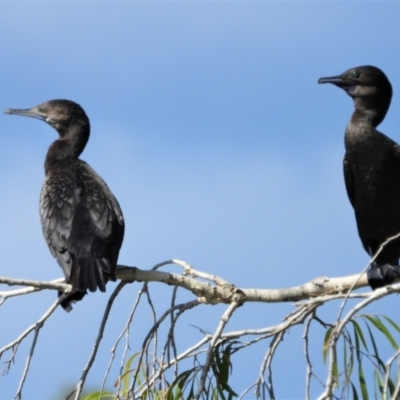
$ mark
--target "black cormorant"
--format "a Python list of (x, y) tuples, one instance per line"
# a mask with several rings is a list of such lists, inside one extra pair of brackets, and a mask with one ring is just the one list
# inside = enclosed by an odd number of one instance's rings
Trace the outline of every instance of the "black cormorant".
[(71, 302), (81, 300), (88, 290), (93, 292), (99, 289), (104, 293), (106, 283), (110, 280), (115, 281), (115, 271), (118, 257), (124, 234), (124, 219), (118, 202), (102, 178), (86, 163), (78, 158), (84, 149), (89, 138), (90, 130), (89, 119), (80, 105), (70, 100), (52, 100), (29, 109), (7, 109), (5, 113), (33, 117), (45, 121), (58, 131), (59, 138), (50, 145), (45, 160), (45, 179), (41, 189), (40, 204), (40, 212), (43, 234), (52, 254), (56, 258), (64, 273), (67, 282), (72, 284), (76, 291), (61, 304), (69, 312)]
[[(360, 66), (348, 70), (340, 75), (319, 79), (318, 83), (331, 83), (343, 89), (354, 101), (355, 110), (345, 131), (345, 139), (344, 176), (348, 197), (354, 209), (359, 235), (365, 250), (372, 256), (376, 254), (380, 247), (387, 239), (400, 233), (400, 146), (390, 138), (380, 132), (376, 128), (383, 120), (389, 108), (392, 95), (392, 87), (386, 75), (378, 68), (371, 66)], [(400, 238), (387, 243), (371, 265), (367, 273), (370, 286), (374, 289), (392, 283), (400, 277), (399, 259), (400, 255)]]

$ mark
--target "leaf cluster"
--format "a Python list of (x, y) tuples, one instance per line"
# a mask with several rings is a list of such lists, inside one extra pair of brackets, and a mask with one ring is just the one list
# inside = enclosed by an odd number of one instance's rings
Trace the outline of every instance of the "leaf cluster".
[[(202, 396), (203, 399), (224, 400), (232, 400), (237, 395), (230, 385), (229, 380), (232, 367), (231, 357), (235, 350), (233, 348), (235, 341), (224, 340), (219, 342), (213, 351), (213, 356), (211, 366), (211, 371), (208, 377), (208, 386)], [(181, 373), (169, 384), (165, 378), (162, 384), (156, 385), (149, 389), (147, 388), (142, 391), (140, 399), (163, 400), (188, 400), (194, 398), (202, 369), (201, 365), (197, 365), (192, 368)], [(110, 400), (129, 399), (133, 384), (132, 379), (136, 376), (135, 387), (146, 386), (146, 382), (150, 379), (145, 365), (141, 365), (139, 373), (136, 375), (136, 368), (132, 368), (132, 364), (138, 353), (136, 353), (129, 358), (125, 364), (123, 372), (116, 382), (114, 386), (119, 389), (116, 395), (109, 392), (102, 392), (97, 391), (85, 396), (83, 400)]]
[[(399, 336), (400, 328), (393, 320), (385, 316), (363, 314), (353, 318), (342, 332), (334, 352), (334, 362), (333, 367), (335, 386), (335, 398), (346, 398), (351, 393), (350, 397), (356, 400), (360, 398), (366, 400), (370, 398), (372, 390), (374, 399), (386, 399), (388, 394), (394, 399), (396, 383), (390, 376), (393, 363), (400, 353), (400, 348), (394, 336)], [(383, 347), (382, 339), (395, 351), (395, 355), (388, 363), (384, 362), (379, 349)], [(336, 327), (332, 326), (327, 331), (324, 339), (323, 354), (324, 361), (327, 361), (329, 346)], [(339, 350), (340, 346), (343, 352), (339, 361)], [(373, 385), (368, 383), (372, 381), (367, 378), (372, 374)]]

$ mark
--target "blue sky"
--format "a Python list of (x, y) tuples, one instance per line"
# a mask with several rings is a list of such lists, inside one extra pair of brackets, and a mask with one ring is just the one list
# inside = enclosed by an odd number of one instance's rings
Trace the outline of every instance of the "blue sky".
[[(338, 74), (351, 67), (368, 64), (378, 66), (387, 74), (395, 89), (392, 107), (379, 129), (399, 142), (400, 110), (399, 28), (400, 2), (8, 2), (0, 2), (0, 108), (27, 108), (50, 99), (65, 98), (81, 103), (91, 120), (92, 136), (82, 157), (106, 180), (122, 206), (126, 221), (126, 233), (119, 263), (147, 269), (166, 259), (179, 258), (242, 287), (276, 288), (301, 284), (321, 275), (339, 276), (357, 273), (369, 261), (358, 239), (353, 213), (346, 196), (342, 173), (343, 133), (352, 111), (351, 99), (336, 87), (316, 84), (319, 77)], [(44, 123), (30, 119), (4, 115), (0, 119), (0, 179), (2, 183), (0, 245), (2, 257), (1, 276), (48, 280), (61, 277), (61, 270), (51, 256), (41, 235), (38, 205), (45, 153), (57, 133)], [(59, 309), (42, 331), (23, 394), (26, 399), (53, 399), (63, 385), (76, 383), (90, 353), (102, 312), (113, 287), (110, 283), (106, 294), (91, 294), (68, 315)], [(276, 380), (278, 398), (304, 398), (304, 384), (301, 329), (294, 329), (278, 353)], [(9, 300), (1, 307), (0, 347), (40, 317), (56, 296), (52, 291)], [(141, 284), (136, 283), (126, 287), (115, 307), (101, 350), (87, 384), (92, 387), (100, 383), (109, 358), (109, 350), (122, 328)], [(241, 307), (228, 330), (262, 327), (278, 323), (293, 306), (264, 304)], [(214, 331), (224, 305), (200, 309), (187, 316), (180, 328), (182, 345), (195, 343), (201, 336), (190, 324)], [(13, 397), (25, 360), (28, 342), (21, 347), (10, 375), (0, 378), (0, 398)], [(260, 359), (266, 348), (266, 343), (253, 353), (255, 368), (235, 366), (238, 392), (256, 379)], [(134, 321), (131, 349), (138, 351), (146, 328), (146, 310), (144, 306), (142, 320)], [(153, 297), (162, 310), (171, 290), (152, 284)], [(380, 312), (399, 300), (394, 297), (369, 309)], [(321, 359), (322, 332), (315, 340), (315, 357)], [(337, 313), (333, 306), (325, 316), (332, 320)], [(294, 368), (287, 369), (288, 356)]]

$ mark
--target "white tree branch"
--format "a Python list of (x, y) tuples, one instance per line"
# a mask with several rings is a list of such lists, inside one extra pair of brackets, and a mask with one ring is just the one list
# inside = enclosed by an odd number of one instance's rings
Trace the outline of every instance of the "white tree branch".
[[(341, 310), (348, 298), (362, 299), (345, 317), (342, 321), (337, 321), (330, 341), (328, 371), (323, 393), (319, 399), (327, 399), (332, 395), (334, 382), (333, 378), (334, 350), (337, 341), (350, 319), (361, 309), (372, 302), (391, 293), (400, 291), (400, 284), (365, 293), (351, 293), (352, 288), (360, 288), (368, 285), (365, 273), (336, 278), (320, 277), (299, 286), (277, 289), (239, 288), (220, 277), (197, 270), (184, 261), (173, 259), (158, 264), (149, 270), (119, 265), (116, 274), (121, 281), (112, 295), (103, 316), (93, 350), (81, 377), (72, 394), (78, 399), (97, 353), (103, 334), (112, 303), (122, 287), (127, 283), (138, 281), (144, 284), (134, 304), (126, 324), (111, 351), (111, 359), (101, 387), (103, 389), (121, 339), (126, 338), (120, 370), (122, 374), (129, 348), (129, 330), (140, 301), (146, 300), (153, 317), (153, 323), (145, 337), (131, 381), (130, 394), (132, 398), (139, 396), (164, 381), (164, 373), (171, 368), (175, 379), (178, 375), (178, 363), (185, 359), (193, 358), (197, 369), (201, 365), (201, 372), (197, 382), (196, 398), (200, 398), (204, 392), (215, 348), (220, 341), (242, 338), (248, 335), (256, 336), (249, 341), (235, 343), (235, 352), (263, 340), (272, 338), (257, 379), (242, 395), (254, 387), (257, 398), (265, 396), (265, 391), (274, 398), (275, 392), (272, 382), (272, 363), (274, 355), (286, 331), (293, 325), (306, 323), (303, 337), (307, 369), (306, 374), (306, 398), (310, 398), (310, 382), (312, 377), (316, 378), (308, 351), (308, 335), (312, 321), (318, 319), (315, 313), (317, 308), (326, 302), (337, 299), (344, 299)], [(0, 284), (23, 286), (22, 288), (0, 291), (0, 306), (6, 299), (45, 289), (56, 290), (64, 293), (44, 316), (13, 341), (0, 349), (0, 357), (8, 350), (12, 351), (10, 360), (6, 361), (6, 373), (14, 359), (19, 345), (29, 333), (34, 330), (35, 334), (16, 396), (20, 398), (27, 375), (39, 332), (44, 322), (62, 300), (74, 290), (61, 279), (48, 282), (0, 277)], [(177, 320), (185, 311), (202, 304), (217, 304), (225, 303), (230, 305), (221, 318), (214, 334), (202, 331), (204, 336), (198, 343), (178, 354), (174, 336)], [(258, 329), (246, 328), (242, 330), (224, 332), (231, 316), (238, 307), (247, 302), (296, 302), (296, 309), (284, 318), (282, 322), (276, 325)], [(169, 308), (158, 317), (151, 298), (148, 283), (158, 282), (174, 286)], [(178, 287), (191, 292), (196, 298), (186, 303), (174, 304)], [(158, 333), (160, 326), (169, 320), (167, 339), (163, 343), (160, 357), (158, 357)], [(183, 270), (181, 274), (159, 270), (169, 265), (176, 265)], [(139, 387), (134, 387), (139, 373), (143, 374)], [(386, 390), (389, 377), (387, 374), (384, 385)], [(118, 384), (117, 397), (121, 389)], [(200, 362), (199, 355), (205, 358)], [(389, 367), (393, 361), (388, 362)]]
[[(311, 298), (325, 294), (340, 294), (347, 293), (351, 287), (360, 288), (368, 285), (366, 274), (357, 274), (349, 276), (336, 278), (320, 277), (302, 285), (288, 288), (278, 289), (238, 289), (233, 285), (212, 275), (209, 278), (223, 283), (217, 286), (211, 284), (200, 280), (177, 274), (152, 270), (146, 271), (135, 267), (119, 266), (117, 273), (117, 278), (130, 282), (138, 281), (153, 282), (159, 282), (184, 288), (190, 291), (197, 296), (200, 300), (211, 304), (224, 303), (230, 303), (234, 301), (269, 302), (293, 302)], [(202, 274), (203, 278), (209, 274)]]
[[(347, 293), (351, 287), (359, 288), (367, 286), (366, 274), (357, 274), (349, 276), (336, 278), (320, 277), (302, 285), (279, 289), (240, 289), (218, 277), (197, 271), (187, 267), (185, 271), (189, 271), (199, 277), (219, 284), (213, 285), (195, 278), (182, 275), (154, 270), (142, 270), (136, 267), (119, 266), (116, 274), (118, 279), (128, 282), (159, 282), (180, 287), (190, 291), (202, 301), (212, 304), (237, 302), (293, 302), (312, 298), (323, 295), (341, 295)], [(30, 293), (37, 290), (50, 289), (68, 293), (72, 291), (71, 285), (64, 283), (60, 279), (49, 282), (0, 277), (0, 284), (26, 286), (26, 291), (19, 289), (15, 291), (0, 291), (0, 298), (4, 299), (12, 296)], [(177, 259), (158, 264), (158, 266), (173, 263), (182, 262)]]

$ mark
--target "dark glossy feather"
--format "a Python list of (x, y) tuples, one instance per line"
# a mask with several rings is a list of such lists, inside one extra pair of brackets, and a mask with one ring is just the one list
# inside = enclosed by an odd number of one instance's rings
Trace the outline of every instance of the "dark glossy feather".
[(76, 291), (61, 304), (68, 311), (71, 302), (82, 299), (87, 290), (93, 292), (98, 289), (104, 293), (108, 280), (115, 281), (115, 273), (118, 257), (124, 234), (124, 221), (121, 209), (116, 199), (104, 181), (88, 164), (78, 158), (89, 138), (90, 126), (88, 118), (82, 108), (76, 103), (66, 100), (52, 100), (28, 110), (8, 110), (9, 113), (34, 117), (44, 120), (57, 130), (60, 138), (52, 143), (46, 156), (45, 165), (46, 176), (42, 187), (40, 201), (40, 212), (43, 234), (51, 252), (63, 270), (67, 282), (71, 283)]
[(400, 256), (400, 239), (396, 239), (385, 245), (383, 249), (378, 253), (381, 245), (388, 239), (400, 233), (400, 148), (398, 144), (375, 128), (383, 121), (389, 108), (392, 95), (392, 87), (385, 74), (378, 68), (371, 66), (361, 66), (349, 70), (338, 76), (320, 79), (319, 83), (332, 83), (346, 91), (352, 98), (354, 102), (355, 109), (345, 133), (345, 142), (346, 152), (344, 160), (344, 176), (348, 197), (354, 209), (359, 235), (364, 248), (371, 256), (377, 255), (368, 272), (368, 279), (372, 288), (384, 286), (400, 278), (399, 260)]

